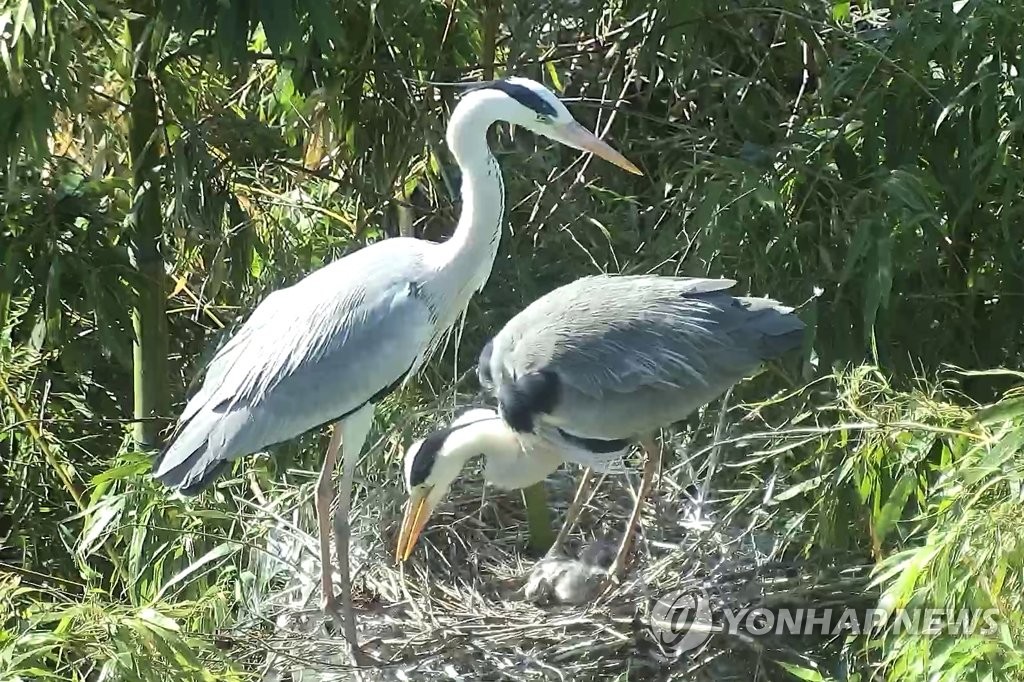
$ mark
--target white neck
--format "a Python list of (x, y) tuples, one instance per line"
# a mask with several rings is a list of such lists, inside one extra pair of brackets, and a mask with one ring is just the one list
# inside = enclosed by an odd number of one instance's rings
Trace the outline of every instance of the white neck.
[(468, 94), (459, 103), (453, 112), (447, 131), (447, 142), (461, 170), (462, 207), (457, 226), (451, 238), (440, 246), (438, 267), (451, 295), (455, 297), (453, 309), (461, 313), (472, 294), (482, 288), (490, 274), (497, 252), (504, 215), (504, 190), (500, 167), (488, 148), (486, 136), (489, 128), (498, 118), (494, 99), (483, 91)]
[(486, 461), (485, 478), (488, 483), (504, 490), (524, 488), (543, 480), (563, 462), (558, 450), (541, 442), (528, 444), (528, 452), (516, 433), (501, 418), (487, 418), (462, 426), (449, 435), (435, 465), (437, 476), (448, 484), (456, 478), (466, 463), (474, 457), (483, 455)]
[(489, 466), (492, 459), (507, 461), (513, 460), (521, 456), (521, 446), (515, 434), (497, 415), (493, 417), (480, 419), (459, 427), (448, 436), (435, 464), (435, 470), (441, 478), (449, 482), (454, 480), (468, 461), (477, 456), (486, 455)]

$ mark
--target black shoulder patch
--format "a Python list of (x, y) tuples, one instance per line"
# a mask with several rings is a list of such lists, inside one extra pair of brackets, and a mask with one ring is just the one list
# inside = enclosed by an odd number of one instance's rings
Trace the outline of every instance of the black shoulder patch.
[(560, 428), (558, 430), (562, 437), (581, 448), (593, 453), (602, 454), (608, 454), (620, 451), (628, 447), (631, 441), (628, 439), (606, 440), (576, 436)]
[(538, 414), (549, 413), (556, 405), (559, 399), (560, 383), (558, 375), (551, 371), (542, 371), (526, 374), (513, 383), (502, 385), (499, 390), (498, 399), (502, 417), (507, 424), (514, 430), (521, 433), (532, 432), (534, 416)]
[(524, 86), (515, 84), (507, 80), (498, 80), (482, 83), (468, 90), (491, 89), (496, 89), (508, 95), (524, 106), (541, 115), (552, 117), (557, 117), (557, 112), (553, 106), (543, 98), (532, 90)]

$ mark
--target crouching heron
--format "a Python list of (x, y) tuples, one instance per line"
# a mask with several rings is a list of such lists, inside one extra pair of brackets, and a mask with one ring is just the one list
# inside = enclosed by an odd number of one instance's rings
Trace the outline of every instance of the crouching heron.
[(587, 468), (550, 554), (557, 554), (583, 504), (585, 487), (592, 469), (611, 469), (634, 441), (639, 441), (646, 457), (640, 489), (623, 538), (608, 573), (614, 579), (622, 576), (644, 500), (660, 463), (660, 448), (652, 441), (656, 430), (682, 419), (760, 369), (763, 364), (801, 346), (804, 324), (791, 309), (767, 298), (738, 297), (728, 293), (736, 282), (722, 279), (600, 275), (583, 278), (548, 293), (517, 314), (483, 349), (477, 366), (481, 385), (497, 399), (498, 411), (475, 410), (411, 446), (405, 454), (405, 477), (409, 496), (397, 546), (398, 560), (407, 559), (430, 515), (470, 457), (486, 456), (485, 477), (503, 487), (525, 487), (542, 480), (564, 462), (575, 462)]

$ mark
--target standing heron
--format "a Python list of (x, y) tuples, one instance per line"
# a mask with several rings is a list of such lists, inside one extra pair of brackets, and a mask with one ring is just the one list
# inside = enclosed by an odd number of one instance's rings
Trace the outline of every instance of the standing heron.
[(462, 210), (452, 238), (440, 244), (412, 238), (392, 238), (370, 245), (327, 265), (289, 287), (270, 294), (211, 361), (200, 389), (188, 402), (153, 474), (163, 483), (191, 496), (206, 487), (234, 460), (330, 423), (334, 426), (318, 481), (316, 504), (319, 528), (324, 612), (339, 615), (332, 585), (329, 536), (330, 481), (340, 449), (344, 466), (335, 526), (344, 631), (357, 664), (362, 664), (351, 601), (348, 559), (348, 518), (354, 469), (370, 428), (375, 404), (419, 370), (464, 312), (472, 295), (486, 284), (498, 249), (505, 202), (502, 173), (486, 142), (487, 131), (496, 121), (505, 121), (577, 149), (589, 151), (632, 173), (641, 174), (637, 167), (574, 120), (564, 104), (545, 87), (529, 79), (512, 78), (475, 85), (455, 106), (447, 130), (447, 143), (462, 172)]
[(470, 457), (486, 455), (486, 478), (504, 487), (524, 487), (540, 481), (566, 461), (588, 467), (549, 556), (557, 552), (582, 506), (584, 489), (591, 469), (609, 469), (639, 439), (646, 456), (639, 492), (609, 576), (621, 578), (644, 500), (660, 462), (660, 449), (651, 441), (655, 430), (678, 421), (726, 392), (738, 381), (758, 371), (765, 362), (801, 346), (804, 324), (791, 309), (767, 298), (736, 297), (729, 293), (733, 280), (642, 276), (587, 276), (546, 294), (515, 316), (483, 349), (477, 367), (481, 385), (497, 399), (499, 411), (477, 410), (412, 445), (405, 455), (405, 476), (409, 497), (397, 547), (398, 559), (407, 560), (428, 518)]

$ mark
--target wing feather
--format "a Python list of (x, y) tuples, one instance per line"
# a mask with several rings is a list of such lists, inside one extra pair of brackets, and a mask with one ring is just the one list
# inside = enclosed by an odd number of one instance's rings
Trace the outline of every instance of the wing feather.
[(579, 279), (537, 300), (509, 322), (493, 341), (495, 349), (491, 354), (491, 375), (508, 380), (533, 372), (552, 371), (574, 388), (597, 398), (607, 392), (628, 393), (644, 388), (669, 388), (706, 387), (721, 381), (735, 382), (735, 376), (755, 370), (763, 361), (778, 354), (776, 346), (790, 349), (803, 330), (803, 323), (787, 308), (770, 299), (738, 298), (727, 293), (735, 281), (651, 276), (624, 276), (600, 275)]
[(756, 372), (765, 361), (800, 346), (804, 325), (791, 309), (769, 299), (734, 297), (727, 292), (736, 282), (723, 280), (645, 276), (602, 275), (583, 278), (555, 290), (533, 303), (512, 319), (493, 340), (489, 374), (495, 384), (495, 393), (535, 373), (552, 373), (558, 377), (558, 403), (538, 416), (542, 429), (560, 428), (577, 437), (610, 440), (629, 438), (677, 420), (716, 397), (743, 378)]
[(172, 440), (156, 465), (154, 475), (164, 483), (183, 490), (198, 488), (226, 462), (289, 439), (354, 411), (398, 383), (421, 363), (435, 333), (433, 312), (417, 283), (425, 274), (421, 249), (430, 245), (416, 240), (391, 240), (363, 249), (318, 270), (291, 287), (275, 292), (266, 298), (212, 360), (200, 390), (188, 401)]

